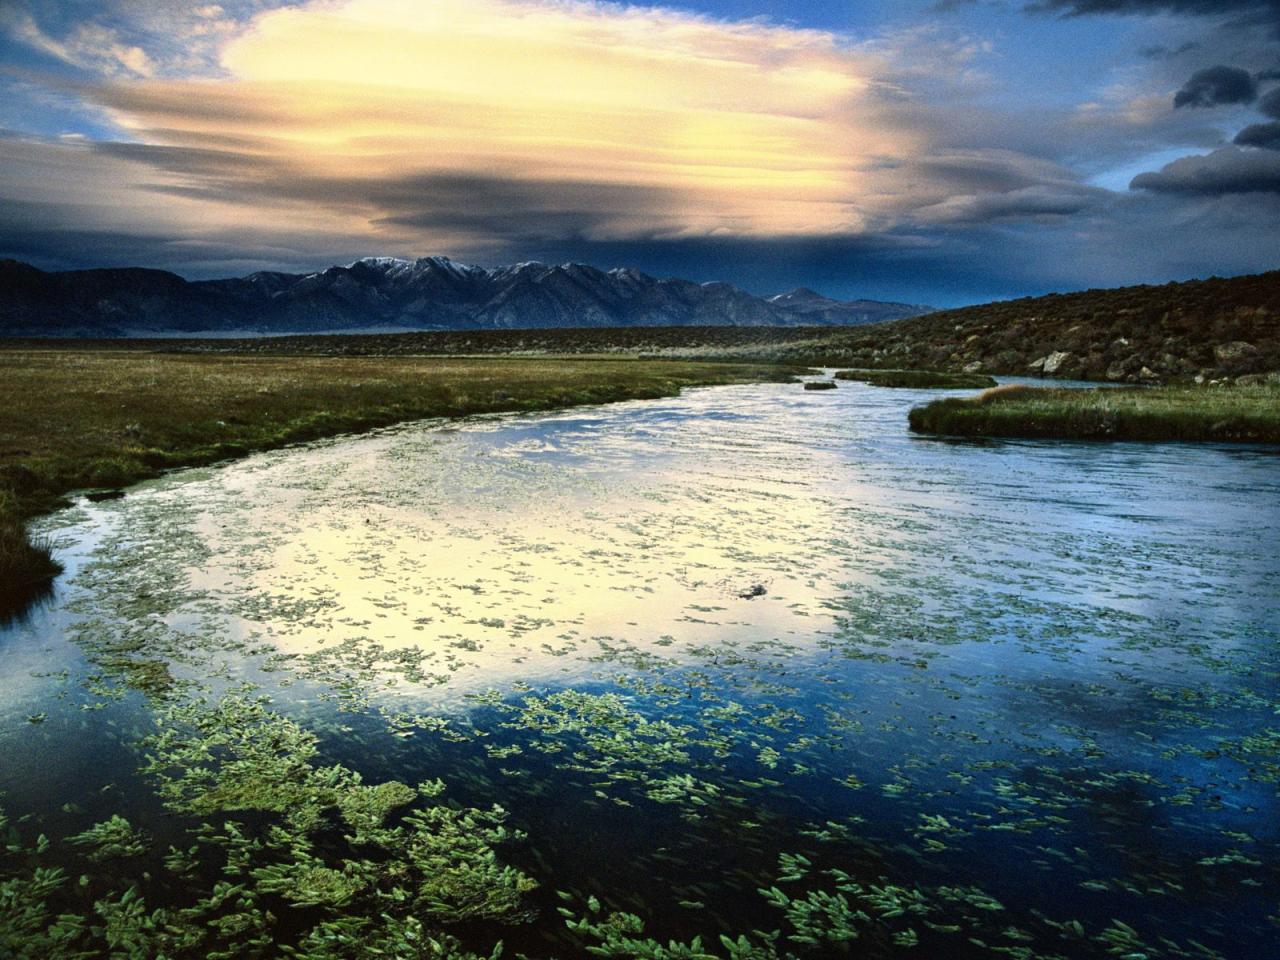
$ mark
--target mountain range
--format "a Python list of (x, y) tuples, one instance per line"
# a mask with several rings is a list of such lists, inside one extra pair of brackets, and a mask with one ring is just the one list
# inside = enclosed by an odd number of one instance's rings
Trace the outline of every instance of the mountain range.
[(259, 272), (240, 278), (192, 281), (162, 270), (126, 268), (47, 272), (15, 260), (0, 260), (0, 336), (96, 337), (508, 329), (534, 328), (723, 325), (751, 326), (857, 325), (925, 314), (929, 307), (867, 300), (838, 301), (802, 288), (768, 298), (757, 297), (727, 283), (655, 278), (632, 268), (604, 270), (575, 262), (556, 266), (532, 261), (493, 269), (465, 264), (440, 256), (409, 260), (375, 256), (310, 274)]

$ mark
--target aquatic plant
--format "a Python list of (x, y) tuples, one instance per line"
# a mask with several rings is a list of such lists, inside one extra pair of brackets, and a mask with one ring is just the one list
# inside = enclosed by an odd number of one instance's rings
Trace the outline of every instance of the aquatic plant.
[(89, 860), (98, 861), (139, 856), (149, 849), (150, 840), (144, 832), (133, 828), (127, 819), (115, 813), (111, 818), (67, 839), (67, 843), (91, 848), (87, 854)]

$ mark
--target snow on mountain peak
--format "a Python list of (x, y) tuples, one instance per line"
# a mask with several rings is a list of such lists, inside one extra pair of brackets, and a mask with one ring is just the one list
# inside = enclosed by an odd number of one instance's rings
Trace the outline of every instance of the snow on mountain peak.
[(400, 258), (381, 256), (370, 256), (361, 258), (347, 265), (347, 269), (353, 268), (359, 265), (388, 268), (410, 266), (412, 265), (412, 261)]

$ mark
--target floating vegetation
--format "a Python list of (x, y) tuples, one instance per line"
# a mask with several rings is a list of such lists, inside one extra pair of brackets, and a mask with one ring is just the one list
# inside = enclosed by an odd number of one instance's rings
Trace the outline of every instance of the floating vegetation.
[[(185, 849), (171, 847), (163, 866), (183, 878), (183, 905), (151, 907), (137, 882), (101, 894), (91, 908), (102, 923), (74, 915), (63, 894), (83, 895), (110, 880), (86, 875), (73, 887), (63, 869), (39, 867), (6, 879), (0, 887), (0, 908), (11, 912), (0, 928), (0, 947), (12, 947), (14, 957), (83, 957), (108, 948), (134, 956), (214, 957), (265, 956), (283, 945), (288, 956), (327, 957), (325, 944), (417, 940), (424, 952), (411, 955), (472, 958), (443, 928), (463, 922), (520, 923), (530, 917), (523, 898), (538, 885), (523, 872), (499, 860), (495, 847), (521, 837), (504, 825), (507, 813), (497, 806), (484, 810), (434, 802), (446, 789), (438, 780), (412, 787), (393, 781), (367, 786), (355, 772), (341, 765), (317, 766), (316, 736), (268, 709), (265, 697), (240, 696), (163, 707), (158, 716), (161, 731), (149, 738), (147, 771), (171, 811), (206, 818), (193, 829), (195, 844)], [(66, 840), (91, 864), (143, 856), (150, 848), (149, 838), (118, 814)], [(320, 920), (299, 930), (296, 921), (280, 926), (285, 907), (319, 911)], [(48, 848), (42, 836), (31, 852), (11, 830), (7, 853), (21, 861)], [(152, 896), (171, 901), (153, 882)], [(195, 880), (214, 877), (206, 887)]]
[(67, 838), (66, 843), (90, 848), (86, 854), (89, 860), (98, 861), (139, 856), (146, 852), (150, 845), (149, 839), (144, 832), (134, 829), (128, 820), (117, 814), (81, 833)]

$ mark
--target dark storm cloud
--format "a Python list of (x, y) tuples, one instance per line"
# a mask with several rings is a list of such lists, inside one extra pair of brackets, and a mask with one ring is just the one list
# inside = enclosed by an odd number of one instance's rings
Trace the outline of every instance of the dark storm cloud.
[(1027, 5), (1026, 9), (1035, 12), (1057, 12), (1069, 16), (1141, 14), (1145, 15), (1166, 14), (1205, 16), (1257, 12), (1280, 14), (1280, 0), (1041, 0)]
[(349, 262), (366, 253), (345, 240), (330, 241), (326, 238), (298, 237), (296, 245), (283, 246), (266, 243), (247, 248), (240, 236), (212, 236), (201, 238), (176, 238), (164, 231), (144, 228), (124, 229), (86, 225), (82, 210), (73, 205), (29, 203), (0, 195), (0, 258), (22, 259), (48, 271), (105, 267), (145, 267), (169, 270), (191, 279), (242, 275), (263, 269), (296, 269), (299, 264)]
[(1139, 50), (1139, 55), (1147, 59), (1156, 60), (1171, 59), (1200, 48), (1202, 44), (1188, 41), (1175, 48), (1170, 48), (1163, 45), (1156, 45), (1144, 47)]
[(1168, 164), (1159, 171), (1140, 174), (1131, 181), (1131, 189), (1175, 195), (1207, 197), (1249, 193), (1280, 194), (1280, 152), (1249, 150), (1233, 146), (1222, 148), (1206, 155), (1183, 157)]
[(1175, 95), (1174, 106), (1178, 108), (1189, 106), (1196, 107), (1209, 107), (1218, 105), (1251, 103), (1257, 96), (1257, 83), (1249, 72), (1239, 68), (1219, 65), (1197, 71)]
[[(763, 297), (796, 287), (797, 278), (821, 293), (838, 298), (866, 298), (943, 306), (985, 301), (1022, 293), (1045, 292), (1044, 283), (1072, 286), (1065, 278), (1051, 277), (1042, 269), (1004, 256), (1000, 240), (985, 232), (942, 247), (920, 236), (845, 237), (768, 239), (714, 238), (596, 242), (561, 240), (524, 247), (529, 257), (551, 263), (582, 261), (604, 268), (630, 265), (656, 276), (679, 277), (699, 282), (726, 281)], [(495, 252), (492, 263), (508, 262), (500, 252)]]
[(1264, 94), (1258, 102), (1257, 107), (1264, 114), (1275, 119), (1280, 120), (1280, 86)]
[(954, 197), (916, 212), (922, 220), (937, 223), (977, 224), (1010, 220), (1068, 216), (1082, 212), (1102, 202), (1111, 195), (1109, 191), (1073, 184), (1039, 185), (1004, 192)]
[(1059, 166), (1011, 150), (954, 150), (949, 152), (896, 161), (898, 167), (911, 173), (916, 179), (936, 185), (950, 195), (978, 195), (988, 193), (1001, 193), (1069, 179), (1070, 173)]
[(1280, 122), (1273, 122), (1253, 124), (1240, 131), (1235, 137), (1233, 142), (1238, 145), (1255, 147), (1273, 150), (1280, 150)]
[(286, 161), (256, 152), (99, 141), (88, 147), (95, 153), (140, 164), (166, 177), (146, 187), (152, 193), (226, 203), (240, 203), (247, 197), (358, 210), (373, 224), (412, 228), (419, 231), (464, 231), (499, 243), (606, 235), (620, 230), (642, 236), (658, 230), (645, 230), (643, 224), (654, 222), (654, 210), (679, 207), (681, 199), (675, 190), (634, 184), (454, 174), (411, 174), (395, 176), (328, 176), (296, 169)]
[(372, 184), (366, 188), (371, 201), (393, 213), (377, 219), (376, 223), (430, 230), (458, 229), (512, 242), (521, 242), (597, 235), (631, 223), (642, 224), (655, 209), (676, 205), (680, 198), (669, 189), (636, 185), (563, 180), (534, 180), (463, 175), (435, 174), (405, 178), (397, 182)]
[(1170, 15), (1212, 18), (1245, 28), (1260, 28), (1267, 31), (1273, 38), (1280, 38), (1280, 0), (1038, 0), (1023, 7), (1027, 12), (1057, 14), (1066, 17), (1082, 17), (1100, 15)]
[[(1202, 198), (1136, 193), (1121, 196), (1102, 218), (1085, 214), (1042, 221), (947, 225), (944, 240), (938, 228), (872, 237), (755, 240), (711, 238), (600, 243), (564, 242), (529, 246), (527, 255), (548, 262), (583, 260), (603, 267), (634, 265), (652, 274), (702, 280), (723, 279), (762, 296), (792, 288), (796, 277), (825, 295), (848, 298), (865, 297), (945, 306), (1080, 289), (1274, 270), (1274, 224), (1280, 216), (1280, 194)], [(1175, 220), (1186, 228), (1169, 230)]]
[[(492, 247), (459, 258), (492, 266), (527, 259), (585, 262), (604, 268), (629, 265), (653, 274), (701, 281), (724, 280), (762, 296), (780, 292), (801, 282), (829, 296), (860, 297), (947, 306), (1058, 291), (1257, 271), (1275, 267), (1268, 247), (1280, 209), (1280, 194), (1201, 199), (1142, 193), (1132, 195), (1113, 220), (1093, 222), (1074, 217), (1033, 224), (948, 224), (945, 242), (935, 230), (865, 237), (769, 238), (705, 238), (602, 240), (568, 237), (512, 244), (495, 237)], [(22, 207), (0, 197), (0, 257), (11, 256), (47, 269), (141, 265), (166, 268), (192, 279), (241, 275), (262, 269), (307, 271), (353, 260), (370, 252), (359, 242), (316, 235), (297, 236), (278, 245), (247, 247), (235, 236), (179, 241), (156, 231), (87, 230), (75, 219), (75, 212)], [(408, 256), (458, 252), (419, 246), (379, 251)], [(1191, 230), (1168, 231), (1170, 219), (1190, 211)]]

